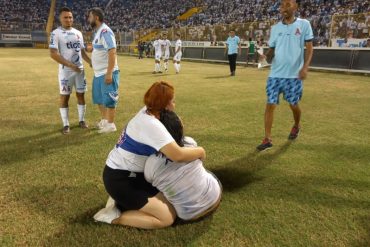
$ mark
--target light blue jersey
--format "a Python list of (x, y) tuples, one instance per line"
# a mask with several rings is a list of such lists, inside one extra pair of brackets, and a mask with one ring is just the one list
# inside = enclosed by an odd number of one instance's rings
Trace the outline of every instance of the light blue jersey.
[(226, 43), (228, 46), (228, 55), (236, 54), (238, 53), (238, 49), (240, 41), (240, 38), (237, 36), (233, 36), (235, 37), (229, 37), (226, 42)]
[(291, 24), (287, 25), (281, 22), (278, 23), (272, 27), (269, 43), (270, 48), (275, 48), (275, 55), (272, 64), (271, 69), (270, 78), (298, 78), (299, 72), (302, 68), (304, 64), (304, 54), (305, 42), (310, 42), (314, 38), (312, 29), (309, 21), (302, 19), (298, 18)]
[[(96, 32), (93, 41), (93, 47), (92, 58), (91, 56), (93, 70), (96, 77), (102, 76), (107, 73), (108, 63), (108, 51), (111, 49), (116, 48), (116, 43), (115, 36), (112, 30), (104, 23), (100, 27)], [(113, 71), (119, 70), (118, 69), (117, 61), (115, 61), (115, 65)]]

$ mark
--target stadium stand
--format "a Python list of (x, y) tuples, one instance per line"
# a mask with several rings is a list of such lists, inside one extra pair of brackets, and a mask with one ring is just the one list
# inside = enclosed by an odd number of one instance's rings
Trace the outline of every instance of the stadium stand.
[[(210, 41), (224, 38), (222, 33), (228, 30), (221, 26), (229, 25), (233, 28), (237, 27), (244, 38), (252, 36), (267, 40), (270, 26), (279, 19), (279, 0), (264, 1), (260, 0), (172, 0), (168, 1), (152, 0), (144, 0), (140, 1), (130, 0), (57, 0), (57, 9), (63, 6), (70, 6), (74, 13), (76, 26), (84, 31), (90, 31), (86, 21), (87, 10), (92, 7), (100, 7), (105, 10), (107, 22), (115, 32), (129, 32), (141, 30), (175, 28), (187, 27), (186, 31), (182, 31), (189, 40)], [(370, 12), (370, 6), (369, 1), (357, 0), (301, 0), (299, 15), (311, 21), (315, 34), (316, 45), (327, 46), (330, 35), (331, 22), (334, 18), (334, 36), (346, 38), (350, 37), (359, 38), (365, 38), (369, 36), (370, 16), (359, 14)], [(0, 0), (0, 6), (4, 14), (0, 18), (0, 31), (45, 30), (50, 4), (50, 0), (36, 0), (24, 1), (18, 0), (10, 1)], [(152, 37), (156, 32), (152, 30), (142, 32), (148, 37)]]

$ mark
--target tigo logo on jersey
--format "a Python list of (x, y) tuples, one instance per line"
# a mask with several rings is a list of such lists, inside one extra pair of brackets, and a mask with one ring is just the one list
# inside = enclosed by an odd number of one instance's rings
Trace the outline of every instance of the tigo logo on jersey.
[(78, 42), (68, 42), (66, 45), (68, 49), (73, 49), (77, 52), (79, 52), (81, 47), (81, 45), (80, 41), (76, 41)]

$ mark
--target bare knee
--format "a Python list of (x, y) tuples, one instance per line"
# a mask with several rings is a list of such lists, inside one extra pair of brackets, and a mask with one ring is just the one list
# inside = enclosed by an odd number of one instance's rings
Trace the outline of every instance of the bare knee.
[(266, 112), (272, 113), (275, 109), (276, 107), (276, 105), (272, 104), (266, 104)]

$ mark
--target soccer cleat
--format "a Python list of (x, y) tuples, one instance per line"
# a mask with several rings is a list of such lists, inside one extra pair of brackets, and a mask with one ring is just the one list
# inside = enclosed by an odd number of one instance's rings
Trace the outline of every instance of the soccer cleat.
[(70, 133), (70, 127), (68, 126), (64, 126), (62, 130), (62, 132), (65, 136), (66, 135)]
[(79, 127), (83, 129), (88, 129), (89, 128), (85, 121), (80, 121), (79, 123)]
[(157, 73), (161, 74), (164, 72), (160, 71)]
[(106, 207), (102, 209), (93, 216), (94, 220), (97, 222), (101, 222), (111, 224), (113, 220), (119, 218), (121, 214), (121, 211), (114, 205), (116, 204), (113, 204), (108, 207)]
[(117, 131), (117, 129), (114, 123), (106, 123), (103, 128), (98, 131), (98, 133), (103, 134), (109, 133)]
[(96, 128), (100, 130), (101, 128), (102, 130), (107, 122), (107, 120), (103, 119), (101, 121), (96, 124)]
[(153, 70), (152, 74), (156, 74), (158, 72), (154, 71)]
[(267, 138), (265, 138), (262, 143), (258, 146), (257, 145), (257, 150), (260, 151), (264, 151), (272, 148), (273, 144), (272, 146), (272, 140)]
[(290, 133), (288, 137), (289, 140), (295, 140), (298, 136), (300, 131), (300, 127), (298, 126), (293, 126), (293, 128), (292, 128)]

